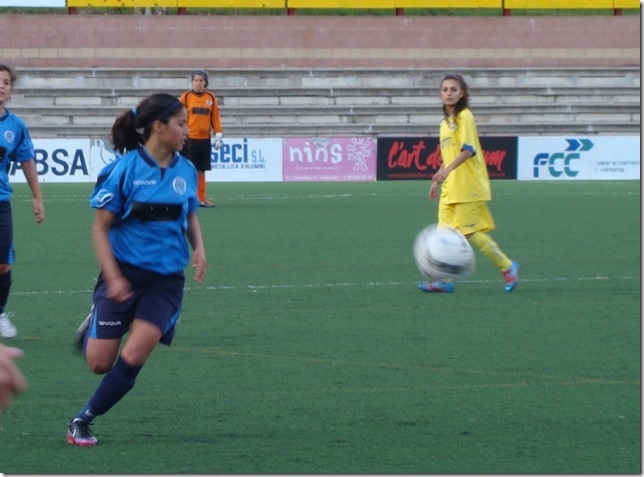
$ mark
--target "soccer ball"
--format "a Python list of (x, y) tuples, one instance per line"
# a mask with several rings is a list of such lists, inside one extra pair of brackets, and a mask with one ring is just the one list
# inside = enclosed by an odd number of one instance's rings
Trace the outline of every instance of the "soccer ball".
[(467, 239), (457, 230), (451, 227), (434, 225), (426, 227), (420, 231), (416, 237), (413, 247), (413, 254), (417, 265), (421, 273), (429, 280), (456, 279), (471, 274), (475, 267), (475, 254)]

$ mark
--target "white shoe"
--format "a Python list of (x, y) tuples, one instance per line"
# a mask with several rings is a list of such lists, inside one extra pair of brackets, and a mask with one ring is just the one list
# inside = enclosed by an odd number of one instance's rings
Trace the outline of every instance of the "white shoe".
[(10, 317), (13, 317), (14, 313), (10, 312), (8, 313), (4, 313), (0, 314), (0, 335), (4, 338), (14, 338), (17, 334), (17, 329), (10, 320)]

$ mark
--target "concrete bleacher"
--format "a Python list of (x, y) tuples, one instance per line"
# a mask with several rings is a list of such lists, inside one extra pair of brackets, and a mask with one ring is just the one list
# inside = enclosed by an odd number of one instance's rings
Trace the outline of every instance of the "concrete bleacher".
[[(441, 115), (438, 87), (441, 79), (447, 72), (442, 70), (354, 70), (266, 69), (240, 70), (210, 71), (210, 89), (218, 96), (225, 136), (260, 137), (370, 135), (376, 136), (436, 134)], [(599, 69), (579, 68), (492, 69), (460, 70), (471, 87), (471, 103), (481, 135), (640, 134), (640, 68)], [(27, 69), (18, 70), (19, 81), (14, 88), (9, 108), (23, 118), (35, 138), (90, 138), (107, 137), (116, 116), (137, 103), (150, 93), (163, 91), (178, 95), (190, 87), (189, 71), (167, 69)]]

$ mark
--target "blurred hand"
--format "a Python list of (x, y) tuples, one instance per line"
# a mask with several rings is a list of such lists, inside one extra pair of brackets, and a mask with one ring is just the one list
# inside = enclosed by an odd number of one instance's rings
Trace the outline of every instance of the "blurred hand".
[(106, 291), (106, 297), (110, 299), (115, 301), (122, 302), (130, 298), (133, 294), (131, 290), (130, 282), (126, 278), (122, 276), (119, 276), (109, 279), (106, 279), (107, 286)]
[(22, 350), (0, 344), (0, 411), (6, 409), (10, 404), (11, 400), (14, 395), (23, 391), (26, 387), (26, 381), (22, 373), (14, 361), (23, 356)]

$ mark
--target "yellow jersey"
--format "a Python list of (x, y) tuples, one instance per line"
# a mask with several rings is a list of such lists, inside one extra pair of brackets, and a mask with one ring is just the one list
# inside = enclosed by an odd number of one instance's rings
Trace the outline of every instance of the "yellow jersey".
[(466, 108), (455, 117), (443, 118), (440, 125), (440, 148), (443, 164), (447, 167), (464, 150), (472, 151), (473, 155), (451, 172), (441, 186), (440, 201), (447, 204), (454, 203), (485, 201), (491, 200), (491, 195), (489, 178), (483, 152), (480, 144), (474, 117), (470, 109)]

